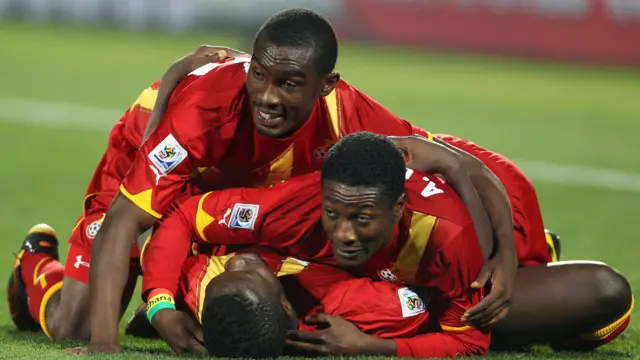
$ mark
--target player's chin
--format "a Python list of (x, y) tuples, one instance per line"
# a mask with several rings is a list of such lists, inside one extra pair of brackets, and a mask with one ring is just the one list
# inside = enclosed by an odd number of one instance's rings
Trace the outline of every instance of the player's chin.
[(285, 120), (284, 119), (274, 122), (268, 123), (259, 118), (258, 119), (254, 118), (254, 125), (258, 133), (264, 136), (274, 138), (284, 138), (288, 137), (294, 133), (295, 131), (291, 121)]
[(368, 257), (365, 250), (361, 250), (356, 253), (343, 254), (340, 250), (334, 249), (334, 256), (339, 266), (343, 268), (353, 268), (358, 267), (365, 263), (368, 259)]

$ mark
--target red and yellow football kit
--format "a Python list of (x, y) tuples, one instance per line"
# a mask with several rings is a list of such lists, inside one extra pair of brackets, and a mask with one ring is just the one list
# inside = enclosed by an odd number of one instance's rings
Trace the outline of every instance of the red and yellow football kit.
[[(237, 254), (244, 253), (249, 251), (259, 255), (282, 282), (285, 293), (298, 314), (307, 314), (310, 310), (319, 306), (321, 300), (336, 283), (354, 278), (352, 274), (333, 266), (303, 261), (296, 258), (285, 256), (273, 249), (261, 247), (243, 249), (242, 251), (232, 252), (224, 251), (221, 247), (216, 249), (215, 255), (200, 254), (188, 257), (182, 266), (179, 281), (170, 291), (175, 291), (177, 308), (189, 311), (197, 320), (201, 321), (206, 287), (212, 279), (224, 272), (227, 261)], [(145, 263), (146, 269), (153, 268), (162, 269), (162, 263)], [(286, 279), (292, 277), (296, 279)]]
[(120, 189), (123, 194), (140, 208), (156, 218), (161, 218), (171, 204), (185, 195), (226, 188), (268, 185), (294, 176), (319, 170), (328, 148), (344, 135), (364, 130), (387, 135), (405, 136), (417, 133), (427, 137), (432, 136), (398, 117), (364, 94), (341, 80), (331, 94), (318, 100), (308, 120), (294, 135), (284, 139), (274, 139), (260, 135), (254, 128), (245, 83), (249, 59), (230, 59), (222, 64), (210, 64), (196, 71), (200, 76), (180, 93), (173, 96), (162, 122), (140, 149)]
[[(429, 293), (427, 289), (414, 289), (404, 285), (364, 278), (358, 278), (333, 266), (303, 261), (295, 258), (283, 256), (272, 250), (265, 248), (252, 248), (251, 251), (259, 255), (280, 280), (286, 295), (301, 320), (299, 324), (300, 331), (314, 329), (302, 321), (306, 316), (320, 312), (327, 314), (340, 316), (352, 323), (365, 333), (382, 338), (407, 338), (420, 334), (440, 331), (437, 319), (429, 316), (431, 311), (428, 307)], [(202, 254), (188, 257), (183, 265), (175, 299), (177, 308), (188, 312), (201, 322), (206, 287), (212, 279), (225, 271), (225, 263), (238, 253), (232, 253), (210, 256)]]
[[(89, 268), (91, 257), (91, 248), (93, 240), (101, 226), (102, 221), (109, 206), (119, 191), (119, 187), (128, 171), (143, 140), (143, 136), (156, 100), (160, 82), (157, 81), (143, 91), (112, 129), (109, 136), (107, 147), (99, 163), (96, 168), (86, 191), (83, 203), (83, 211), (76, 224), (68, 241), (70, 245), (63, 274), (83, 283), (89, 283)], [(173, 94), (178, 94), (198, 78), (198, 74), (189, 74), (175, 90)], [(139, 262), (133, 261), (130, 279), (127, 289), (132, 291), (135, 284), (135, 278), (139, 273)], [(139, 251), (136, 243), (131, 255), (133, 259), (139, 257)]]
[[(145, 90), (112, 129), (107, 148), (87, 189), (81, 215), (69, 240), (70, 248), (64, 274), (87, 284), (92, 242), (100, 227), (105, 213), (119, 189), (144, 210), (157, 217), (165, 211), (168, 204), (185, 192), (184, 183), (190, 179), (189, 189), (198, 191), (271, 183), (318, 169), (329, 147), (343, 135), (363, 130), (392, 135), (420, 134), (427, 137), (432, 135), (399, 118), (363, 93), (341, 80), (334, 92), (318, 102), (308, 122), (292, 138), (282, 140), (266, 138), (256, 133), (250, 119), (244, 87), (249, 58), (239, 58), (202, 66), (184, 79), (172, 95), (169, 108), (163, 121), (137, 153), (157, 96), (158, 81)], [(136, 257), (139, 251), (135, 248), (131, 257)]]
[[(64, 275), (87, 284), (89, 280), (89, 267), (91, 256), (91, 248), (93, 240), (101, 226), (102, 220), (108, 208), (118, 191), (118, 187), (128, 171), (141, 141), (157, 96), (158, 80), (149, 87), (142, 92), (138, 98), (111, 130), (108, 141), (107, 147), (94, 173), (86, 191), (83, 206), (83, 212), (76, 224), (68, 241), (70, 243)], [(132, 253), (132, 257), (136, 257), (138, 252), (137, 246)]]
[[(483, 295), (481, 291), (470, 292), (469, 287), (481, 268), (483, 261), (473, 223), (467, 210), (452, 189), (435, 177), (408, 170), (406, 188), (407, 204), (404, 216), (397, 225), (392, 239), (356, 272), (368, 277), (400, 284), (427, 287), (430, 291), (429, 306), (433, 309), (434, 319), (438, 332), (397, 339), (398, 356), (426, 357), (453, 356), (457, 354), (485, 354), (489, 349), (489, 335), (460, 323), (463, 313), (479, 301)], [(145, 273), (142, 292), (147, 293), (155, 288), (174, 289), (180, 277), (180, 270), (191, 248), (191, 239), (204, 243), (269, 245), (299, 259), (332, 262), (332, 250), (320, 223), (320, 174), (314, 173), (291, 179), (268, 188), (256, 189), (231, 189), (209, 193), (189, 199), (163, 221), (143, 251), (142, 258)]]

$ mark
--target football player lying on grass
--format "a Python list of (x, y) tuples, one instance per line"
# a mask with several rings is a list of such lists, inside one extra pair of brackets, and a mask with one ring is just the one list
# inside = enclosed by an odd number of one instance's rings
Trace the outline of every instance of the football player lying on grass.
[[(222, 190), (195, 197), (184, 203), (162, 223), (146, 246), (143, 255), (143, 297), (157, 296), (149, 310), (153, 324), (170, 344), (175, 339), (189, 339), (189, 326), (181, 326), (181, 318), (171, 304), (175, 297), (182, 267), (194, 241), (203, 244), (265, 245), (298, 259), (339, 266), (355, 276), (427, 289), (428, 299), (420, 298), (426, 305), (428, 319), (419, 331), (408, 337), (399, 336), (388, 339), (364, 336), (360, 330), (334, 318), (328, 329), (313, 331), (299, 330), (289, 334), (288, 342), (291, 347), (307, 352), (354, 354), (358, 353), (422, 357), (442, 357), (460, 355), (485, 354), (489, 348), (490, 331), (469, 326), (469, 309), (483, 297), (485, 289), (473, 289), (472, 284), (484, 262), (472, 221), (467, 210), (451, 188), (436, 177), (406, 168), (402, 152), (388, 139), (381, 136), (363, 132), (346, 136), (331, 149), (320, 174), (316, 173), (297, 177), (268, 188)], [(549, 343), (560, 349), (591, 349), (615, 339), (628, 325), (632, 303), (630, 288), (625, 278), (605, 264), (592, 262), (557, 262), (549, 264), (526, 264), (518, 269), (514, 302), (507, 318), (492, 328), (494, 347), (514, 349), (533, 343)], [(350, 332), (341, 336), (334, 334), (337, 330)], [(235, 326), (231, 317), (224, 326)], [(201, 304), (208, 304), (199, 290)], [(401, 308), (395, 315), (402, 316), (407, 313)], [(366, 350), (359, 347), (366, 337)], [(179, 349), (186, 345), (171, 344)]]

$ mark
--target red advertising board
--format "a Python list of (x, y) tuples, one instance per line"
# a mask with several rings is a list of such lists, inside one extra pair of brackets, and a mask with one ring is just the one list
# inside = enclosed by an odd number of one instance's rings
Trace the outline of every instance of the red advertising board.
[(608, 64), (619, 64), (640, 66), (640, 0), (408, 0), (344, 0), (345, 12), (337, 26), (342, 37), (362, 39), (388, 43), (467, 50), (571, 60)]

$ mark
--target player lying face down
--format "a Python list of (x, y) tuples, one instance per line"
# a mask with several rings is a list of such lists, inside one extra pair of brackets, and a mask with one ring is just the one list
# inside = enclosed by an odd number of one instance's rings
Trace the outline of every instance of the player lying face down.
[(201, 318), (203, 329), (204, 345), (210, 355), (218, 357), (236, 357), (251, 358), (274, 357), (282, 355), (285, 343), (287, 332), (298, 328), (298, 318), (284, 292), (282, 286), (272, 271), (260, 257), (254, 254), (249, 253), (233, 256), (225, 265), (226, 271), (213, 278), (207, 286)]
[[(428, 291), (420, 295), (407, 287), (365, 278), (358, 278), (331, 265), (305, 262), (281, 255), (272, 249), (253, 248), (248, 252), (238, 252), (215, 256), (201, 254), (189, 257), (184, 263), (174, 306), (166, 292), (156, 290), (151, 294), (146, 312), (154, 326), (174, 351), (207, 354), (219, 357), (265, 358), (282, 355), (287, 341), (292, 346), (297, 342), (286, 337), (293, 330), (317, 330), (313, 332), (299, 334), (323, 335), (329, 340), (323, 345), (335, 352), (339, 346), (343, 353), (357, 355), (375, 351), (370, 344), (375, 344), (377, 338), (411, 337), (420, 332), (439, 330), (429, 326), (429, 312), (423, 299), (428, 297)], [(289, 346), (287, 354), (296, 349)]]

